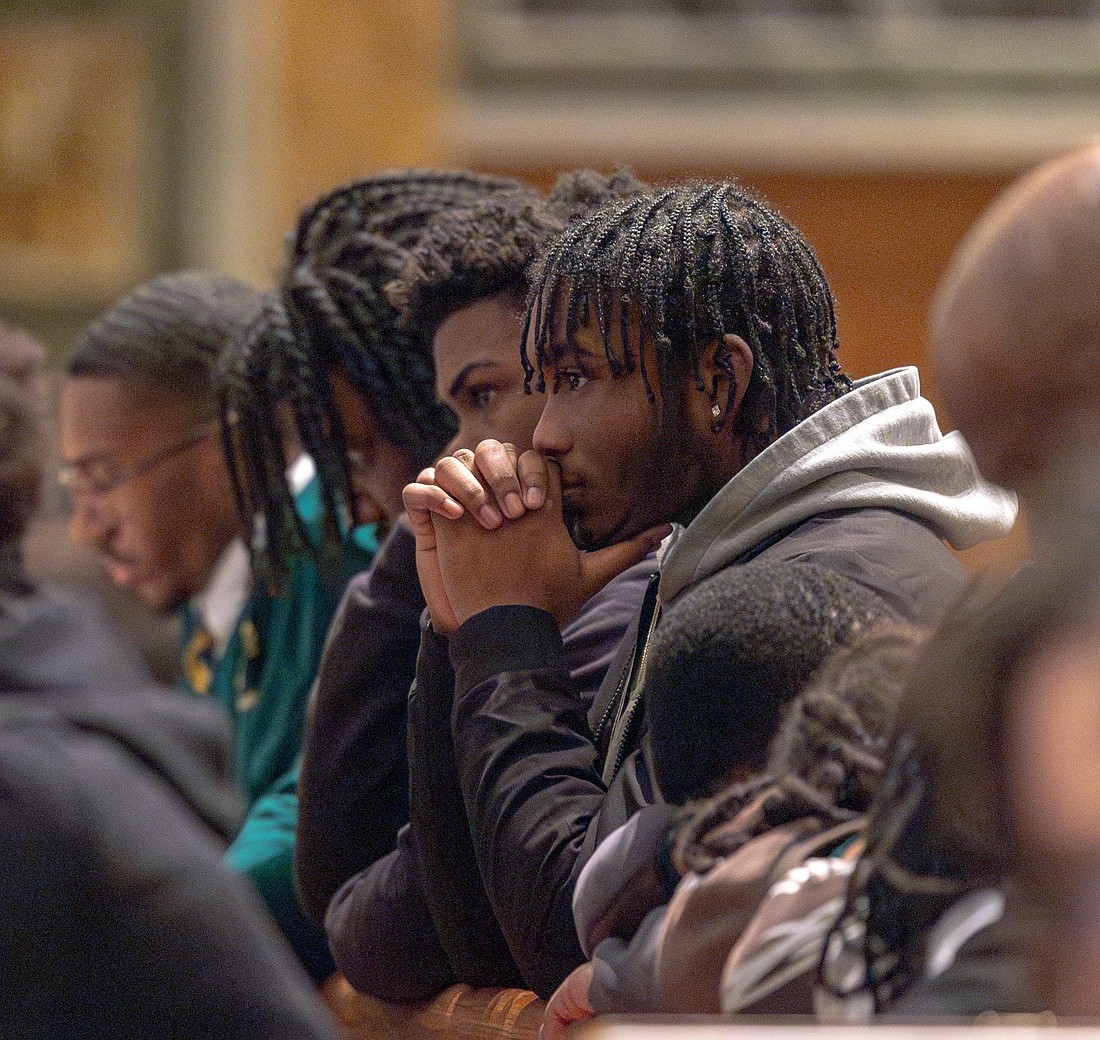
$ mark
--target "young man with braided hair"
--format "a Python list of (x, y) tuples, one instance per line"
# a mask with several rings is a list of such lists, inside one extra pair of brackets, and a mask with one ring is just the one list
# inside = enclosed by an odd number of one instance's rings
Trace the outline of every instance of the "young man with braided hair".
[[(377, 563), (375, 582), (384, 590), (380, 604), (345, 642), (339, 636), (358, 616), (354, 594), (340, 611), (321, 678), (319, 702), (306, 733), (297, 839), (299, 887), (308, 913), (320, 922), (333, 892), (348, 876), (393, 848), (396, 831), (408, 815), (405, 752), (405, 705), (414, 667), (418, 619), (423, 606), (412, 562), (411, 535), (399, 527), (401, 489), (420, 464), (437, 456), (455, 432), (454, 414), (436, 396), (430, 339), (403, 321), (383, 290), (400, 272), (408, 244), (443, 210), (492, 196), (530, 195), (517, 181), (468, 173), (412, 169), (378, 175), (328, 191), (303, 211), (290, 237), (286, 270), (251, 330), (224, 354), (219, 374), (225, 433), (241, 508), (254, 533), (253, 553), (258, 569), (278, 581), (297, 552), (325, 556), (364, 530), (391, 530)], [(308, 502), (290, 494), (287, 469), (317, 471)], [(352, 731), (362, 725), (362, 741)]]
[[(662, 608), (708, 575), (755, 560), (801, 560), (835, 570), (877, 592), (902, 618), (928, 622), (958, 593), (964, 573), (940, 539), (961, 547), (1007, 531), (1016, 513), (1012, 499), (981, 481), (960, 437), (942, 437), (911, 368), (852, 383), (839, 369), (832, 295), (810, 246), (779, 214), (731, 183), (668, 187), (608, 205), (575, 223), (551, 244), (535, 274), (525, 355), (547, 396), (532, 451), (513, 464), (501, 445), (480, 445), (476, 456), (444, 459), (404, 493), (432, 623), (421, 650), (421, 669), (448, 656), (458, 676), (452, 720), (458, 770), (487, 890), (512, 949), (532, 951), (524, 974), (546, 994), (582, 959), (572, 929), (570, 902), (577, 873), (599, 840), (656, 796), (644, 757), (643, 693), (647, 643)], [(562, 667), (559, 631), (582, 600), (671, 529), (681, 524), (639, 619), (586, 718)], [(552, 813), (556, 828), (540, 825)]]
[[(298, 878), (306, 908), (320, 918), (337, 887), (384, 856), (385, 860), (341, 905), (347, 926), (332, 933), (338, 962), (355, 984), (374, 995), (411, 1001), (459, 980), (484, 984), (522, 981), (502, 940), (463, 946), (460, 925), (479, 904), (492, 924), (472, 851), (449, 844), (445, 863), (436, 855), (423, 891), (407, 841), (394, 853), (395, 832), (409, 814), (409, 774), (406, 764), (406, 706), (415, 663), (423, 601), (415, 571), (412, 536), (392, 507), (422, 453), (408, 450), (420, 443), (434, 454), (444, 447), (439, 412), (449, 404), (459, 419), (452, 447), (495, 435), (529, 446), (540, 403), (524, 393), (518, 346), (526, 287), (526, 269), (542, 243), (561, 228), (562, 216), (600, 192), (628, 191), (634, 181), (590, 175), (565, 182), (550, 207), (542, 196), (517, 184), (473, 175), (413, 171), (374, 178), (331, 193), (304, 213), (292, 246), (292, 262), (277, 299), (225, 366), (226, 401), (246, 505), (268, 533), (287, 513), (279, 472), (261, 472), (271, 451), (260, 440), (288, 404), (301, 442), (317, 459), (330, 533), (349, 518), (381, 518), (392, 530), (371, 570), (354, 581), (334, 622), (309, 716), (300, 781), (301, 809), (297, 847)], [(619, 639), (638, 607), (652, 563), (623, 576), (592, 604), (568, 640), (572, 673), (581, 687), (594, 691)], [(456, 782), (436, 739), (450, 714), (419, 701), (410, 744), (435, 748), (421, 769), (414, 760), (412, 794), (429, 819), (425, 837), (437, 848), (469, 833)], [(400, 280), (411, 303), (404, 323), (380, 294), (399, 259), (407, 264)], [(416, 437), (384, 429), (374, 413), (412, 397), (402, 422), (416, 428)], [(278, 567), (273, 545), (293, 544), (295, 527), (286, 524), (265, 549)], [(390, 459), (362, 474), (350, 462), (350, 448), (369, 460)], [(402, 247), (416, 229), (424, 238), (405, 255)], [(400, 937), (399, 950), (387, 938), (389, 929)], [(451, 816), (433, 813), (444, 802)]]
[(161, 276), (136, 288), (88, 326), (68, 359), (61, 397), (62, 478), (75, 498), (70, 537), (101, 552), (111, 578), (157, 610), (181, 612), (183, 687), (190, 694), (219, 701), (233, 725), (237, 781), (245, 798), (248, 814), (227, 853), (227, 863), (250, 878), (312, 977), (322, 979), (333, 970), (325, 936), (302, 915), (294, 889), (292, 859), (296, 805), (296, 774), (305, 706), (329, 622), (349, 576), (370, 564), (370, 551), (350, 549), (324, 569), (302, 554), (289, 566), (279, 595), (252, 577), (230, 477), (219, 441), (214, 371), (223, 350), (244, 337), (261, 310), (261, 295), (249, 286), (217, 274), (187, 272)]
[(286, 479), (285, 440), (314, 462), (318, 478), (319, 504), (327, 548), (341, 544), (349, 526), (375, 524), (383, 535), (402, 512), (400, 489), (420, 467), (433, 461), (455, 432), (454, 416), (446, 404), (436, 398), (430, 344), (418, 329), (402, 324), (384, 292), (404, 264), (405, 250), (437, 213), (498, 193), (507, 196), (522, 190), (517, 180), (457, 171), (409, 169), (381, 174), (329, 190), (302, 212), (289, 240), (286, 268), (257, 321), (224, 360), (220, 380), (227, 439), (243, 513), (253, 522), (259, 521), (252, 550), (259, 568), (277, 580), (288, 559), (298, 552), (323, 550), (306, 528)]

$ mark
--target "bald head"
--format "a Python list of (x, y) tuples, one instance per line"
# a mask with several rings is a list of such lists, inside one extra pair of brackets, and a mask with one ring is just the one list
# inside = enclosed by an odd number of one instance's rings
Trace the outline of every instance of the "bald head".
[(1075, 451), (1089, 431), (1100, 425), (1100, 269), (1100, 144), (1045, 163), (1011, 187), (984, 213), (958, 249), (940, 285), (930, 314), (934, 359), (949, 411), (970, 443), (985, 476), (1027, 494)]

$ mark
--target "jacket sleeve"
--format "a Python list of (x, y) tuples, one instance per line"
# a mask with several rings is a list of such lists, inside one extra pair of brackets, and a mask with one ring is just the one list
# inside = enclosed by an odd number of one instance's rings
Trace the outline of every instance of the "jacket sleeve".
[(408, 841), (409, 827), (404, 827), (398, 836), (397, 848), (348, 880), (335, 894), (326, 913), (325, 926), (337, 966), (356, 990), (382, 1000), (409, 1004), (430, 998), (457, 981), (439, 942)]
[(455, 678), (448, 655), (448, 641), (424, 626), (416, 682), (410, 694), (408, 738), (411, 822), (409, 840), (425, 883), (424, 892), (439, 940), (458, 979), (476, 987), (517, 985), (522, 982), (484, 888), (456, 768), (456, 756), (450, 727)]
[(295, 863), (303, 906), (312, 918), (320, 922), (334, 893), (345, 881), (394, 848), (397, 831), (408, 819), (406, 748), (406, 701), (414, 673), (419, 636), (419, 617), (424, 605), (415, 568), (413, 537), (404, 525), (399, 523), (383, 545), (370, 570), (351, 581), (330, 630), (308, 713), (300, 782), (300, 808)]
[[(610, 662), (623, 638), (634, 639), (633, 628), (654, 563), (629, 570), (590, 601), (563, 638), (550, 614), (529, 607), (496, 607), (470, 618), (450, 639), (450, 654), (457, 676), (452, 721), (456, 765), (483, 882), (513, 956), (528, 986), (546, 998), (583, 958), (574, 929), (571, 904), (575, 878), (599, 835), (626, 821), (624, 816), (601, 820), (608, 792), (600, 776), (601, 764), (587, 713), (598, 668), (586, 672), (578, 661), (570, 659), (571, 648), (587, 643), (587, 658)], [(612, 802), (625, 813), (652, 799), (641, 756), (633, 756), (612, 784)], [(613, 670), (604, 677), (612, 685), (619, 679)], [(585, 676), (589, 688), (581, 688), (576, 675)]]

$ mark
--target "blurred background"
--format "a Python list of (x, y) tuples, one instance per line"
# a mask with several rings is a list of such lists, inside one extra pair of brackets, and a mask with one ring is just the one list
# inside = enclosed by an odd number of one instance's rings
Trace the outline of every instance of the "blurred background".
[(0, 308), (63, 349), (81, 322), (138, 281), (161, 269), (199, 264), (265, 282), (278, 266), (282, 238), (301, 206), (322, 190), (368, 171), (403, 164), (458, 164), (514, 173), (548, 186), (563, 167), (625, 165), (650, 178), (733, 175), (758, 188), (801, 226), (817, 249), (839, 299), (846, 362), (857, 373), (921, 359), (928, 294), (961, 233), (996, 191), (1024, 166), (1100, 132), (1100, 7), (1085, 0), (0, 0)]
[(799, 225), (816, 248), (838, 298), (844, 360), (854, 375), (916, 362), (934, 401), (937, 389), (925, 368), (925, 313), (936, 280), (961, 235), (996, 192), (1027, 165), (1100, 133), (1100, 6), (1092, 0), (1, 0), (0, 5), (0, 314), (40, 335), (59, 358), (84, 320), (159, 269), (210, 266), (265, 284), (278, 268), (282, 239), (301, 207), (322, 190), (372, 170), (416, 164), (462, 165), (516, 174), (548, 187), (565, 167), (627, 165), (646, 178), (734, 176), (759, 190)]

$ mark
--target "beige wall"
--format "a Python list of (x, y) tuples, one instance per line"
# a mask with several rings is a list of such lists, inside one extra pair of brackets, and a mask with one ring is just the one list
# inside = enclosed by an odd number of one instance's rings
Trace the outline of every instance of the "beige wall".
[(211, 129), (195, 134), (199, 152), (189, 203), (197, 230), (190, 244), (191, 251), (243, 276), (266, 280), (280, 259), (281, 242), (302, 208), (324, 190), (371, 171), (397, 166), (438, 164), (449, 159), (441, 127), (449, 77), (449, 11), (441, 0), (208, 0), (198, 21), (198, 48), (207, 73), (204, 105), (210, 115)]

